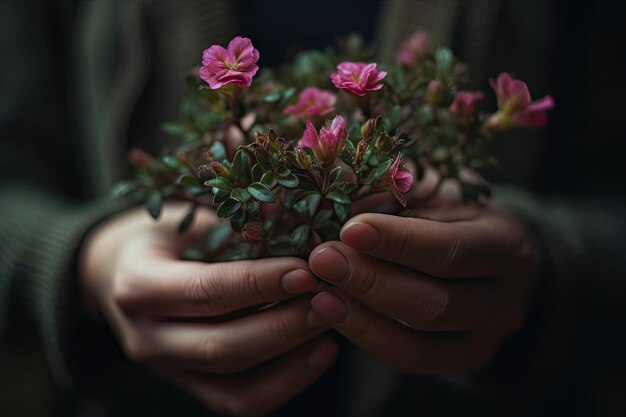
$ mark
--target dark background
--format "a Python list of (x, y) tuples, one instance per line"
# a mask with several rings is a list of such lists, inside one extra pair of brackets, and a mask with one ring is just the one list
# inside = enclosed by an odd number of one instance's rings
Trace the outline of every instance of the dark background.
[[(534, 98), (549, 94), (555, 98), (556, 108), (550, 112), (550, 124), (542, 130), (517, 132), (504, 139), (498, 151), (502, 165), (486, 176), (505, 182), (519, 185), (533, 192), (563, 194), (573, 201), (612, 201), (623, 206), (626, 157), (626, 46), (626, 2), (602, 0), (590, 1), (505, 1), (498, 20), (497, 36), (487, 58), (488, 77), (506, 69), (528, 83)], [(288, 1), (246, 2), (241, 17), (242, 35), (251, 37), (262, 54), (261, 65), (276, 65), (300, 48), (322, 47), (353, 31), (362, 32), (367, 40), (373, 40), (379, 1), (304, 2)], [(12, 329), (13, 339), (2, 341), (0, 352), (0, 416), (43, 416), (55, 409), (57, 394), (38, 344), (18, 329)], [(585, 333), (574, 343), (590, 356), (581, 356), (582, 367), (600, 370), (611, 366), (612, 359), (623, 355), (617, 350), (623, 328), (614, 328), (615, 315), (624, 317), (620, 301), (626, 293), (617, 283), (614, 289), (590, 285), (590, 301), (581, 306), (579, 319), (584, 320), (586, 310), (606, 310), (606, 321), (591, 321), (580, 326)], [(74, 1), (50, 2), (32, 12), (32, 26), (43, 26), (45, 37), (32, 42), (44, 43), (50, 54), (63, 61), (68, 53), (66, 40), (71, 36)], [(617, 372), (615, 383), (605, 387), (600, 395), (623, 389), (625, 373)], [(52, 82), (63, 80), (62, 66), (41, 69)], [(464, 60), (463, 28), (461, 23), (455, 35), (455, 51)], [(59, 169), (63, 170), (63, 150), (50, 147), (50, 156), (59, 158)], [(48, 118), (63, 118), (60, 108), (51, 103)], [(0, 31), (12, 23), (8, 15), (1, 18)], [(472, 80), (477, 88), (487, 90), (486, 80)], [(47, 25), (52, 21), (57, 23), (54, 27), (65, 26), (66, 32), (57, 32)], [(612, 415), (610, 410), (599, 410), (597, 415)], [(25, 0), (20, 7), (31, 8), (31, 1)], [(62, 103), (64, 98), (59, 87), (57, 100)], [(69, 177), (78, 173), (68, 171), (63, 174)]]

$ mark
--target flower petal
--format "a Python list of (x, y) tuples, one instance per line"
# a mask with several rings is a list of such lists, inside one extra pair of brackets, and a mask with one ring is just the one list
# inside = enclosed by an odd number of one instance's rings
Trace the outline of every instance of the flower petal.
[(410, 172), (406, 171), (398, 171), (394, 177), (396, 187), (400, 192), (404, 193), (408, 192), (412, 185), (414, 180), (413, 176)]
[(553, 98), (551, 96), (547, 96), (539, 100), (533, 102), (528, 106), (526, 110), (529, 111), (533, 112), (546, 111), (551, 109), (554, 108), (555, 103)]
[(320, 141), (317, 132), (315, 128), (311, 122), (307, 120), (306, 123), (306, 127), (302, 137), (298, 143), (301, 148), (313, 148), (317, 147)]

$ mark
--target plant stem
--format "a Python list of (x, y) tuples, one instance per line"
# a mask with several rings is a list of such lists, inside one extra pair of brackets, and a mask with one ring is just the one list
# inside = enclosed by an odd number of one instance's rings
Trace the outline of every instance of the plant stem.
[(239, 96), (238, 91), (234, 91), (231, 97), (231, 124), (235, 126), (245, 135), (247, 135), (242, 126), (239, 116), (239, 104), (238, 100)]

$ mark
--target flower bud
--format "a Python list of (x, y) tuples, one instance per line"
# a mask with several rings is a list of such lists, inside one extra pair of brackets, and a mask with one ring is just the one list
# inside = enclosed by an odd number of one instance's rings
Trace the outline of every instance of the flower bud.
[(426, 100), (432, 107), (436, 107), (440, 104), (443, 99), (444, 91), (442, 83), (438, 80), (431, 80), (428, 85), (426, 91)]
[(244, 240), (251, 243), (255, 243), (261, 241), (264, 236), (264, 232), (263, 227), (261, 223), (257, 221), (249, 222), (243, 225), (241, 233)]

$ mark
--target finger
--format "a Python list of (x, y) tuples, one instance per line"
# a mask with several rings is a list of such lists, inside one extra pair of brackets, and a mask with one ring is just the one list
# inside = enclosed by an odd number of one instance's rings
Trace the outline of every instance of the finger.
[(498, 330), (508, 332), (516, 328), (522, 318), (524, 299), (516, 294), (509, 294), (506, 284), (495, 280), (473, 280), (469, 279), (445, 280), (431, 277), (366, 255), (340, 242), (327, 242), (317, 247), (311, 255), (310, 266), (312, 271), (378, 313), (403, 321), (415, 329), (426, 330)]
[(317, 284), (316, 280), (309, 272), (305, 261), (295, 258), (278, 258), (210, 264), (200, 262), (182, 261), (147, 257), (137, 261), (127, 270), (114, 277), (113, 288), (113, 298), (126, 314), (155, 315), (163, 317), (196, 317), (217, 316), (243, 308), (256, 305), (284, 300), (313, 290)]
[(395, 320), (380, 315), (368, 309), (345, 294), (335, 290), (329, 290), (316, 295), (311, 302), (312, 309), (333, 328), (357, 345), (386, 363), (397, 371), (415, 374), (436, 374), (465, 372), (484, 365), (493, 355), (497, 347), (497, 343), (486, 338), (481, 338), (465, 333), (452, 333), (420, 332), (412, 329)]
[(498, 226), (498, 222), (474, 221), (466, 221), (451, 223), (412, 218), (406, 218), (381, 214), (361, 214), (351, 219), (343, 228), (340, 235), (342, 241), (348, 245), (377, 258), (408, 267), (438, 277), (471, 277), (490, 276), (498, 272), (499, 257), (506, 257), (509, 253), (503, 248), (505, 240), (494, 239), (494, 228)]
[(284, 404), (304, 390), (319, 378), (331, 365), (337, 357), (339, 350), (338, 344), (328, 337), (320, 337), (301, 346), (263, 368), (249, 374), (241, 375), (217, 376), (186, 375), (178, 377), (177, 380), (214, 411), (229, 415), (246, 416), (260, 416), (265, 415)]
[(327, 329), (326, 325), (309, 324), (307, 318), (310, 300), (306, 298), (300, 298), (232, 321), (212, 324), (194, 323), (158, 323), (146, 329), (138, 335), (141, 339), (128, 354), (133, 359), (140, 362), (168, 364), (175, 367), (215, 373), (227, 373), (240, 372), (259, 365), (311, 339)]

